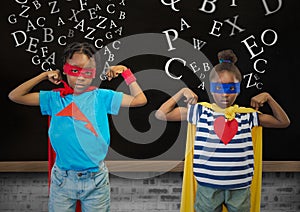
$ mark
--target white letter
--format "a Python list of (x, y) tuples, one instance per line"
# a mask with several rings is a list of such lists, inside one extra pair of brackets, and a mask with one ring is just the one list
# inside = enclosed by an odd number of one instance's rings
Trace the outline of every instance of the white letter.
[[(261, 36), (261, 39), (263, 43), (264, 44), (268, 46), (270, 46), (274, 45), (277, 41), (278, 37), (277, 38), (277, 34), (274, 30), (268, 29), (264, 31)], [(267, 31), (268, 32), (269, 31), (272, 32), (274, 34), (274, 38), (273, 42), (269, 44), (264, 41), (264, 37)]]
[[(24, 31), (18, 30), (20, 31), (16, 31), (10, 34), (14, 35), (13, 36), (16, 43), (16, 46), (14, 47), (17, 47), (25, 43), (27, 39), (27, 37)], [(18, 33), (22, 33), (20, 34), (23, 35), (23, 42), (18, 42), (16, 34)]]
[(266, 2), (266, 0), (262, 0), (264, 6), (266, 10), (266, 14), (264, 15), (268, 15), (276, 12), (281, 8), (282, 4), (282, 0), (278, 0), (278, 4), (279, 2), (277, 9), (276, 9), (272, 11), (270, 11)]
[[(29, 37), (30, 41), (27, 49), (25, 50), (33, 53), (36, 53), (37, 51), (37, 49), (33, 50), (31, 48), (32, 46), (36, 48), (37, 47), (37, 43), (39, 43), (39, 40), (35, 38)], [(33, 41), (36, 41), (36, 43), (33, 43)]]
[(168, 51), (170, 51), (175, 49), (177, 48), (175, 48), (171, 45), (171, 41), (170, 37), (169, 32), (170, 31), (174, 33), (174, 38), (171, 40), (174, 41), (178, 38), (178, 33), (177, 31), (173, 29), (170, 29), (162, 32), (165, 33), (167, 39), (168, 45), (169, 43), (169, 47)]
[[(216, 29), (219, 31), (221, 26), (224, 24), (221, 22), (215, 21), (214, 19), (214, 24), (212, 29), (210, 33), (208, 34), (214, 35), (218, 37), (222, 34), (216, 34), (213, 32), (215, 28)], [(218, 27), (216, 27), (217, 22), (219, 24), (221, 25)]]
[[(54, 40), (54, 36), (52, 35), (53, 33), (53, 29), (51, 28), (43, 28), (44, 30), (44, 41), (42, 42), (52, 42)], [(50, 37), (49, 41), (48, 39), (47, 41), (47, 37)]]
[(254, 69), (259, 73), (264, 73), (265, 71), (266, 70), (259, 71), (257, 68), (257, 62), (262, 61), (266, 64), (267, 64), (267, 61), (264, 59), (259, 59), (255, 61), (253, 67), (254, 65)]
[(168, 76), (172, 78), (173, 79), (179, 80), (182, 76), (182, 75), (178, 77), (174, 77), (174, 76), (170, 74), (169, 70), (169, 66), (170, 64), (173, 60), (177, 60), (183, 63), (185, 67), (186, 61), (182, 60), (184, 59), (178, 58), (170, 58), (172, 59), (168, 60), (165, 66), (165, 70)]
[[(13, 24), (17, 23), (17, 18), (16, 20), (15, 14), (11, 14), (8, 18), (8, 22), (11, 24)], [(13, 19), (11, 19), (12, 16)]]
[(256, 54), (252, 51), (252, 47), (257, 47), (257, 45), (254, 41), (252, 46), (250, 46), (247, 42), (247, 41), (250, 37), (251, 38), (255, 39), (256, 38), (252, 35), (242, 41), (241, 42), (245, 44), (246, 48), (247, 48), (251, 55), (251, 56), (250, 60), (251, 59), (262, 53), (264, 51), (263, 48), (264, 47), (261, 47), (260, 52), (256, 53)]
[(62, 43), (61, 41), (61, 37), (62, 38), (66, 39), (66, 36), (60, 36), (58, 39), (58, 43), (63, 46), (64, 45), (66, 45), (66, 42)]
[[(215, 11), (216, 7), (214, 3), (215, 2), (217, 1), (215, 0), (210, 0), (212, 1), (206, 0), (203, 2), (201, 9), (200, 7), (199, 10), (200, 10), (207, 13), (213, 13)], [(211, 10), (207, 11), (209, 10), (205, 10), (206, 3), (210, 3), (211, 5)]]
[(80, 2), (81, 10), (79, 11), (83, 11), (85, 9), (83, 7), (84, 5), (87, 6), (87, 2), (88, 1), (84, 0), (85, 2), (86, 3), (82, 3), (83, 0), (80, 0)]

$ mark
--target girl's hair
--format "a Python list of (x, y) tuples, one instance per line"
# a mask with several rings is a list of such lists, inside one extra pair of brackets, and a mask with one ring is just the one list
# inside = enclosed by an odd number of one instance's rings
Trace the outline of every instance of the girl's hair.
[(63, 64), (65, 64), (67, 60), (72, 58), (72, 57), (75, 52), (78, 53), (82, 53), (86, 55), (90, 58), (96, 53), (96, 50), (93, 45), (90, 44), (86, 42), (81, 42), (83, 43), (78, 42), (74, 42), (70, 44), (65, 48), (65, 49), (63, 53), (63, 58), (62, 56)]
[(234, 74), (235, 76), (238, 80), (240, 83), (242, 80), (241, 72), (235, 64), (237, 61), (238, 60), (237, 57), (234, 52), (230, 49), (226, 50), (223, 50), (219, 52), (217, 56), (218, 56), (219, 64), (215, 65), (211, 72), (209, 77), (210, 81), (214, 78), (219, 76), (217, 75), (222, 72), (227, 71)]

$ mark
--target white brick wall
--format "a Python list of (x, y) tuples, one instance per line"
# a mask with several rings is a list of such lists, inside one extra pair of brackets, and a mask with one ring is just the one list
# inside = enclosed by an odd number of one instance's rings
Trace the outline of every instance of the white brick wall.
[[(178, 212), (180, 205), (181, 184), (182, 180), (182, 173), (168, 173), (149, 179), (129, 179), (121, 178), (115, 175), (110, 175), (112, 204), (111, 202), (111, 212)], [(48, 194), (48, 184), (47, 173), (0, 173), (0, 212), (47, 212)], [(300, 173), (263, 173), (262, 197), (261, 212), (300, 212)]]

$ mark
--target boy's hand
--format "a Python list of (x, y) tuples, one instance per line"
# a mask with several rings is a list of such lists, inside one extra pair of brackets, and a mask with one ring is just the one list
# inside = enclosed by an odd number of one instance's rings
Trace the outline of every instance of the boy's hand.
[(261, 93), (251, 98), (251, 106), (257, 110), (264, 105), (264, 103), (268, 101), (268, 99), (270, 96), (268, 93), (264, 92), (262, 93)]
[(120, 74), (127, 69), (127, 67), (122, 65), (118, 65), (116, 66), (110, 66), (107, 72), (106, 71), (106, 75), (109, 81), (113, 78), (120, 76), (118, 75)]
[(59, 84), (60, 84), (62, 77), (61, 79), (61, 74), (59, 70), (52, 70), (45, 72), (47, 74), (48, 80), (54, 84), (58, 85)]

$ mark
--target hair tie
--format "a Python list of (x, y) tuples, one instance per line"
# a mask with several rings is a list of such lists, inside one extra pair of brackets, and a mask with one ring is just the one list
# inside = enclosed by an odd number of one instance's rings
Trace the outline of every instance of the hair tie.
[(231, 63), (233, 62), (230, 60), (223, 59), (219, 59), (219, 63), (224, 63), (222, 62)]

